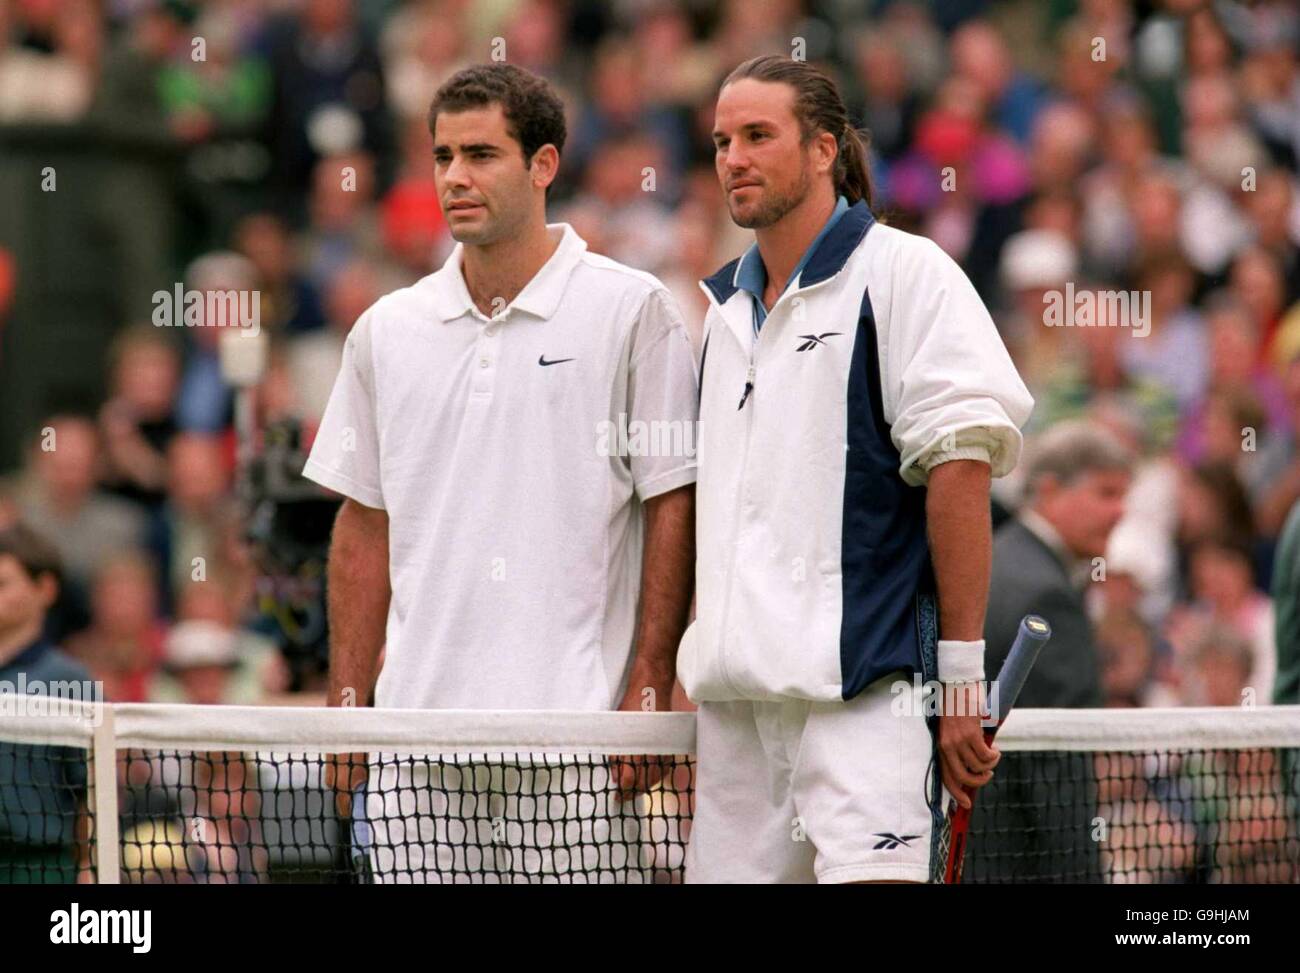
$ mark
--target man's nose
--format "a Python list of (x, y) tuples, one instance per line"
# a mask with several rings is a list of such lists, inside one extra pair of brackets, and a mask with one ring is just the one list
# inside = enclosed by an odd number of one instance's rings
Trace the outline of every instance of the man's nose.
[(740, 173), (749, 167), (750, 163), (747, 154), (733, 142), (729, 145), (724, 158), (724, 165), (727, 172), (733, 175)]
[(453, 157), (444, 174), (444, 179), (448, 184), (459, 187), (468, 186), (470, 182), (468, 175), (468, 169), (459, 157)]

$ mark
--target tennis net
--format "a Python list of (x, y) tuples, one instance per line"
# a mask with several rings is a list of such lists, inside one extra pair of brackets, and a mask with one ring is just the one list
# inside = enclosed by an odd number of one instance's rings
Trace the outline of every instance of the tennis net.
[(1300, 707), (1202, 708), (1150, 710), (1014, 710), (996, 739), (1002, 756), (993, 782), (981, 790), (971, 817), (963, 881), (969, 883), (1016, 883), (1203, 884), (1300, 882)]
[[(15, 715), (0, 709), (0, 881), (74, 881), (182, 883), (318, 882), (675, 883), (683, 879), (694, 786), (694, 720), (691, 714), (382, 711), (118, 704), (53, 715)], [(1300, 882), (1300, 706), (1253, 709), (1016, 711), (997, 737), (1003, 757), (994, 782), (979, 794), (967, 849), (966, 882), (1210, 883)]]

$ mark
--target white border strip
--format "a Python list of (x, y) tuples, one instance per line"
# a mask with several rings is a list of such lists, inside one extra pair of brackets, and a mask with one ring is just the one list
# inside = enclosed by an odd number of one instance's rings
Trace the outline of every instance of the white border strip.
[(1014, 709), (995, 739), (997, 748), (1007, 751), (1069, 751), (1102, 750), (1123, 752), (1149, 750), (1185, 750), (1235, 748), (1300, 747), (1300, 706), (1265, 706), (1253, 708), (1216, 707), (1086, 710), (1045, 709)]
[(117, 742), (115, 734), (115, 715), (113, 707), (105, 707), (103, 722), (95, 729), (92, 765), (93, 773), (93, 790), (90, 796), (93, 811), (96, 854), (96, 883), (101, 884), (120, 884), (119, 860), (120, 856), (117, 777)]
[[(6, 693), (0, 695), (0, 741), (27, 744), (61, 746), (90, 750), (96, 727), (106, 716), (111, 706), (100, 703), (53, 699), (47, 696), (22, 696)], [(61, 711), (47, 714), (12, 712), (13, 708), (20, 705), (49, 706)]]
[[(100, 714), (85, 702), (78, 711), (55, 715), (0, 714), (0, 741), (91, 748), (97, 720), (114, 719), (116, 748), (342, 753), (358, 751), (415, 754), (483, 752), (694, 754), (695, 750), (694, 713), (628, 713), (545, 711), (427, 711), (265, 706), (253, 707), (138, 704), (104, 704)], [(1252, 747), (1300, 747), (1300, 706), (1252, 708), (1187, 708), (1103, 710), (1015, 709), (997, 736), (997, 746), (1004, 750), (1175, 750)]]
[(695, 749), (694, 713), (528, 711), (404, 710), (364, 708), (199, 706), (189, 705), (118, 704), (115, 708), (118, 748), (325, 753), (376, 752), (407, 754), (500, 753), (692, 754)]

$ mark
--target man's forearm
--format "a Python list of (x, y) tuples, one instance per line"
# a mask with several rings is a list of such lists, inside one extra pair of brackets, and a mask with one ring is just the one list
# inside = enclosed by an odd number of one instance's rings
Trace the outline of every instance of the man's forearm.
[(330, 664), (327, 706), (368, 705), (377, 675), (379, 655), (384, 643), (386, 622), (391, 594), (388, 567), (387, 514), (346, 500), (336, 520), (331, 540), (328, 573), (328, 601), (330, 636)]
[[(675, 670), (675, 658), (678, 645), (686, 626), (694, 585), (694, 484), (652, 498), (646, 505), (646, 537), (642, 572), (641, 601), (634, 667), (638, 671), (667, 678), (669, 689)], [(630, 686), (629, 692), (643, 688)]]
[(991, 468), (978, 460), (952, 460), (929, 470), (926, 509), (928, 531), (939, 602), (939, 678), (956, 690), (951, 698), (945, 689), (938, 734), (944, 785), (963, 808), (971, 807), (970, 792), (987, 783), (999, 757), (984, 740), (980, 716), (983, 711), (977, 680), (985, 662), (977, 646), (944, 646), (943, 641), (978, 642), (982, 636), (991, 573), (992, 541), (990, 498)]
[(990, 501), (990, 467), (985, 463), (973, 460), (955, 460), (933, 468), (929, 473), (926, 508), (931, 554), (938, 591), (940, 638), (947, 640), (976, 641), (982, 638), (990, 580), (992, 540)]

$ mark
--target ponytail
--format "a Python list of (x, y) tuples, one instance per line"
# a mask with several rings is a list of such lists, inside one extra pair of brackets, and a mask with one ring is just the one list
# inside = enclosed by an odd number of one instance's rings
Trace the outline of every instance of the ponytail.
[(837, 194), (845, 196), (849, 204), (853, 205), (860, 200), (864, 200), (869, 208), (874, 208), (874, 195), (868, 159), (867, 140), (863, 132), (849, 125), (840, 138), (835, 173), (835, 186)]

